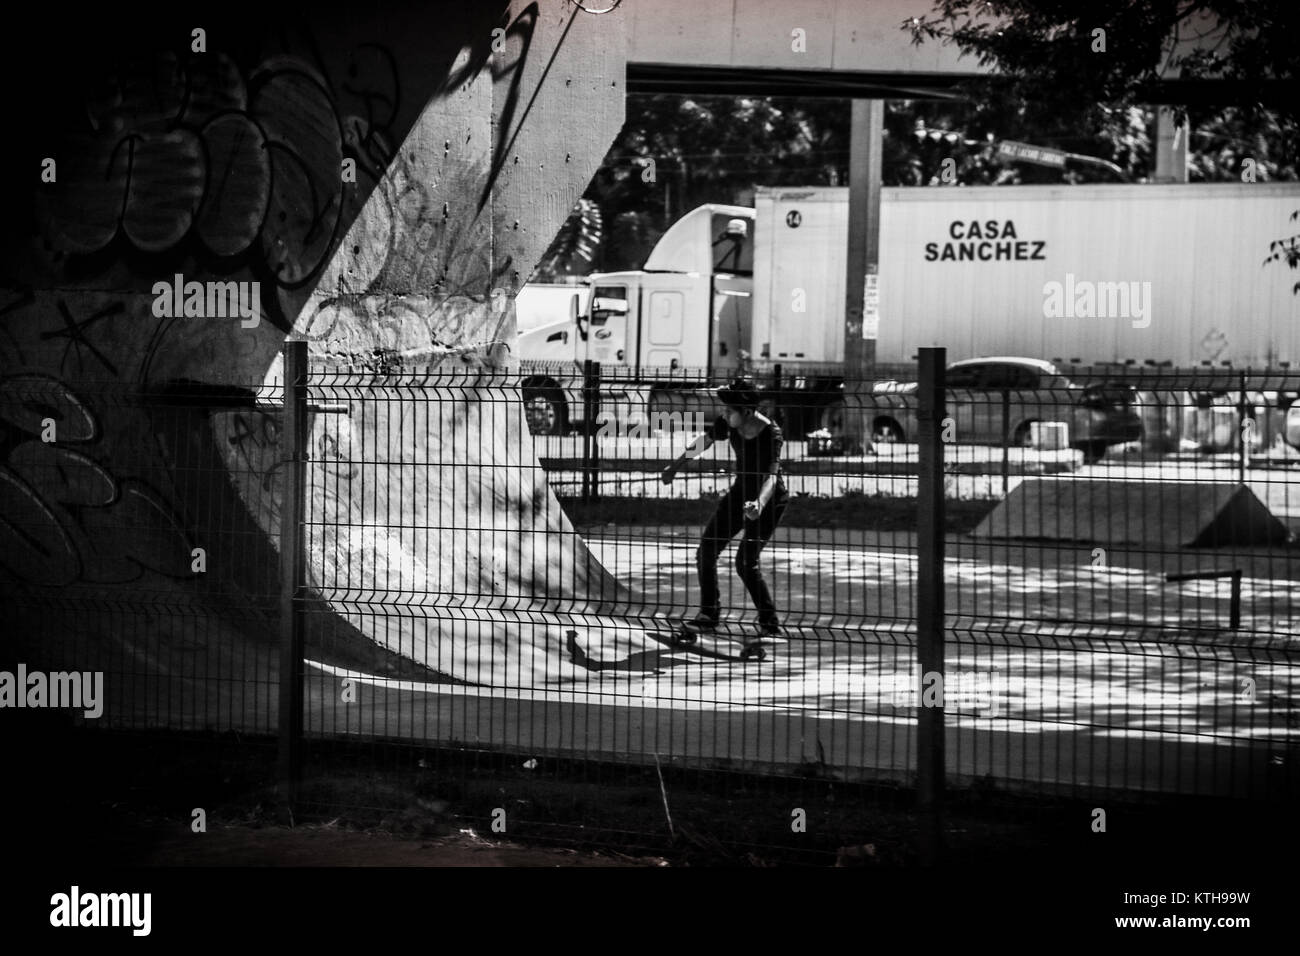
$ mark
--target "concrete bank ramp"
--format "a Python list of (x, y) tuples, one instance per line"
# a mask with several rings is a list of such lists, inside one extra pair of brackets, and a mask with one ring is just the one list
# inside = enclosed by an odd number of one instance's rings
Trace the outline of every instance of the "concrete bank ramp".
[[(373, 374), (326, 373), (314, 394), (324, 401), (347, 405), (350, 414), (313, 414), (310, 419), (306, 548), (309, 586), (352, 626), (380, 646), (439, 673), (475, 683), (528, 687), (585, 678), (593, 672), (573, 662), (570, 631), (583, 657), (601, 665), (617, 665), (658, 647), (640, 628), (616, 616), (627, 604), (626, 592), (596, 560), (564, 514), (532, 452), (519, 398), (493, 370), (450, 371), (408, 370), (376, 384)], [(277, 427), (250, 429), (238, 412), (213, 415), (215, 437), (241, 498), (270, 541), (278, 546), (282, 480)]]
[(1148, 544), (1172, 547), (1210, 547), (1224, 545), (1268, 545), (1286, 542), (1288, 530), (1245, 485), (1223, 482), (1152, 482), (1103, 479), (1066, 478), (1060, 479), (1025, 479), (971, 533), (977, 539), (1026, 539), (1095, 542), (1105, 544)]

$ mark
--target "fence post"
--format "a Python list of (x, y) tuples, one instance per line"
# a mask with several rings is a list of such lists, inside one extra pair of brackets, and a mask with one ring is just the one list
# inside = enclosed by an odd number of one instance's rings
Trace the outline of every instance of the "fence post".
[(585, 359), (583, 369), (583, 465), (582, 496), (585, 504), (599, 495), (598, 485), (599, 447), (596, 420), (599, 416), (600, 402), (600, 363)]
[(290, 812), (298, 798), (301, 778), (304, 713), (303, 655), (304, 635), (301, 589), (305, 578), (305, 511), (307, 404), (307, 341), (286, 341), (283, 348), (284, 396), (281, 436), (281, 451), (284, 464), (279, 528), (281, 587), (281, 618), (279, 680), (279, 775), (281, 799)]
[(1239, 629), (1241, 625), (1241, 595), (1243, 570), (1237, 569), (1232, 572), (1230, 583), (1230, 629), (1235, 630)]
[(918, 556), (916, 589), (917, 657), (919, 680), (917, 705), (918, 725), (917, 766), (918, 798), (921, 820), (920, 850), (923, 864), (936, 865), (942, 852), (942, 810), (945, 764), (943, 696), (939, 697), (938, 706), (926, 706), (920, 693), (930, 684), (927, 675), (944, 673), (944, 452), (942, 435), (945, 406), (945, 382), (946, 348), (923, 348), (919, 350), (918, 467)]
[(601, 412), (601, 366), (598, 361), (591, 364), (591, 420), (593, 429), (591, 440), (592, 444), (591, 461), (592, 486), (591, 495), (592, 499), (598, 499), (600, 495), (600, 433), (598, 420)]
[(787, 405), (785, 396), (782, 391), (782, 367), (780, 363), (775, 363), (771, 372), (771, 382), (769, 386), (769, 405), (772, 415), (787, 436), (791, 434), (801, 435), (807, 431), (805, 416), (806, 408), (801, 396), (793, 401), (793, 405)]
[(1246, 432), (1247, 408), (1247, 378), (1244, 370), (1239, 375), (1238, 427), (1237, 431), (1239, 448), (1238, 461), (1238, 484), (1245, 484), (1245, 474), (1250, 452)]
[[(1003, 443), (1001, 468), (1002, 488), (1002, 494), (1004, 498), (1009, 494), (1009, 448), (1012, 437), (1009, 433), (1010, 419), (1010, 399), (1009, 390), (1004, 388), (1002, 392), (1002, 423), (1001, 428), (1003, 436)], [(1022, 474), (1025, 474), (1022, 463)]]

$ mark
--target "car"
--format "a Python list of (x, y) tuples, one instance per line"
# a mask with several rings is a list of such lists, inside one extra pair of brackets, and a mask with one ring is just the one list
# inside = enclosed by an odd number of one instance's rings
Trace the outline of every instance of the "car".
[(1291, 403), (1287, 409), (1283, 426), (1283, 434), (1285, 442), (1292, 447), (1300, 450), (1300, 398)]
[[(1139, 440), (1142, 436), (1142, 424), (1136, 408), (1136, 389), (1124, 383), (1104, 382), (1085, 385), (1073, 382), (1048, 361), (1014, 356), (991, 356), (958, 361), (946, 367), (947, 415), (952, 421), (952, 440), (964, 444), (1029, 445), (1035, 423), (1062, 422), (1068, 426), (1070, 446), (1083, 451), (1085, 461), (1094, 462), (1102, 458), (1109, 447)], [(872, 442), (882, 444), (914, 440), (917, 432), (915, 382), (877, 382), (869, 396)]]

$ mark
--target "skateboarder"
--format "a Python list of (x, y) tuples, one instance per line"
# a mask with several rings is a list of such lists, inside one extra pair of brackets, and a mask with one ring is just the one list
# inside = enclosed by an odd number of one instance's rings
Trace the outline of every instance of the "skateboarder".
[(717, 441), (729, 439), (736, 458), (735, 479), (702, 534), (696, 557), (701, 593), (701, 612), (685, 626), (689, 632), (712, 631), (719, 622), (721, 611), (716, 558), (736, 534), (744, 530), (736, 555), (736, 569), (758, 611), (759, 638), (781, 636), (781, 626), (776, 607), (760, 571), (759, 560), (762, 550), (781, 520), (789, 496), (779, 468), (783, 437), (780, 427), (758, 411), (759, 395), (750, 380), (738, 379), (718, 390), (718, 398), (725, 407), (725, 412), (661, 473), (664, 484), (671, 483), (682, 463), (703, 453)]

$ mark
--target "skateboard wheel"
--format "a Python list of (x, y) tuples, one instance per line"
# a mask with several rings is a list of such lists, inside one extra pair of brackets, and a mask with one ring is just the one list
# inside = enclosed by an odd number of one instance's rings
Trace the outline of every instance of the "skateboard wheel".
[(681, 631), (676, 638), (675, 643), (681, 646), (692, 646), (696, 644), (697, 640), (697, 635), (689, 631)]
[(750, 646), (743, 648), (740, 653), (740, 657), (744, 660), (752, 660), (761, 661), (766, 659), (766, 650), (761, 646)]

